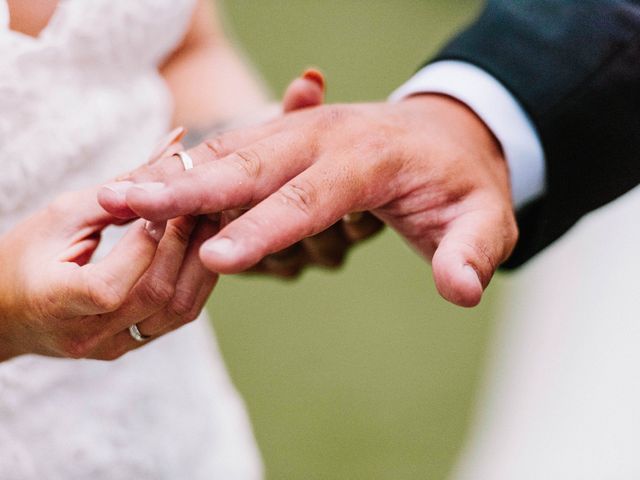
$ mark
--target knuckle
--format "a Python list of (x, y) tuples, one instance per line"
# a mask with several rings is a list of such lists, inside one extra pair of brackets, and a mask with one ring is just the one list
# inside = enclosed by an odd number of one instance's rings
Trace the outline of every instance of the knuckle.
[(175, 292), (175, 288), (173, 284), (164, 279), (159, 278), (156, 276), (150, 276), (144, 284), (142, 291), (143, 298), (146, 304), (161, 306), (167, 305), (171, 300)]
[(188, 244), (190, 240), (192, 232), (196, 222), (195, 217), (182, 217), (177, 221), (172, 221), (167, 224), (167, 233), (171, 236), (175, 238), (182, 244)]
[(349, 114), (349, 109), (344, 106), (329, 106), (324, 108), (322, 113), (320, 117), (321, 119), (321, 123), (328, 127), (332, 127), (342, 122)]
[(124, 303), (126, 296), (116, 287), (118, 280), (104, 273), (94, 274), (89, 279), (87, 283), (88, 294), (91, 301), (98, 309), (107, 312), (115, 311)]
[[(363, 133), (361, 141), (358, 146), (358, 151), (359, 151), (368, 156), (378, 158), (386, 158), (390, 157), (393, 150), (393, 139), (398, 137), (398, 132), (394, 131), (394, 126), (382, 125), (377, 125), (375, 130)], [(373, 162), (365, 162), (364, 166), (371, 166)], [(375, 155), (370, 154), (375, 151)]]
[(79, 359), (86, 358), (96, 346), (96, 342), (92, 338), (72, 337), (62, 341), (58, 348), (64, 356), (68, 358)]
[(169, 314), (173, 317), (179, 318), (181, 320), (189, 321), (187, 319), (192, 315), (193, 311), (197, 309), (195, 303), (195, 299), (193, 295), (187, 292), (180, 292), (170, 301), (168, 308)]
[(317, 193), (314, 186), (310, 182), (302, 181), (295, 181), (284, 186), (279, 190), (278, 194), (282, 202), (287, 206), (292, 207), (301, 213), (306, 216), (311, 216), (314, 204), (317, 198)]
[(218, 159), (223, 157), (227, 155), (227, 150), (225, 146), (225, 142), (221, 136), (216, 136), (218, 137), (211, 138), (204, 141), (202, 145), (209, 155), (213, 155), (214, 158)]
[(232, 161), (235, 166), (245, 175), (250, 178), (255, 178), (259, 177), (262, 169), (263, 162), (261, 156), (255, 149), (249, 148), (245, 148), (237, 151)]

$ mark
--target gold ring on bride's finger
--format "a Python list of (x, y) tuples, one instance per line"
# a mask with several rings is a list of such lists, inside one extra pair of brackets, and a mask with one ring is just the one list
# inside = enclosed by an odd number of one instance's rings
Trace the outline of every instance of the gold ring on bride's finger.
[(135, 341), (139, 343), (143, 343), (150, 339), (151, 337), (143, 335), (140, 331), (137, 325), (138, 324), (134, 324), (129, 327), (129, 332), (131, 336)]
[(181, 161), (184, 167), (185, 171), (186, 171), (190, 170), (194, 168), (194, 163), (192, 158), (187, 152), (183, 151), (181, 151), (174, 155), (178, 157)]

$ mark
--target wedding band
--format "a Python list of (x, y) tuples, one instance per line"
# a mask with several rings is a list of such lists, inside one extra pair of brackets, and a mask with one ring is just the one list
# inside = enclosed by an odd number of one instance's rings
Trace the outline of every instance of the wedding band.
[(190, 155), (186, 152), (182, 151), (174, 155), (180, 158), (185, 170), (186, 171), (190, 170), (194, 168), (194, 164), (193, 160)]
[(143, 343), (150, 339), (151, 337), (143, 335), (140, 331), (137, 325), (138, 324), (134, 324), (129, 327), (129, 332), (131, 336), (136, 342)]

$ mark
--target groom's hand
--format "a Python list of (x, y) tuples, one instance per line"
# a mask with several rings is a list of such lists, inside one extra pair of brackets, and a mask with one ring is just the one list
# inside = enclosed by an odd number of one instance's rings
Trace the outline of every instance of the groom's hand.
[(231, 132), (210, 140), (190, 151), (197, 168), (181, 173), (176, 158), (163, 159), (153, 170), (145, 173), (145, 183), (123, 186), (128, 209), (145, 218), (158, 221), (186, 214), (205, 214), (250, 206), (250, 211), (228, 225), (203, 245), (200, 254), (205, 265), (215, 272), (234, 273), (247, 269), (268, 255), (327, 228), (349, 212), (370, 210), (394, 228), (426, 258), (432, 260), (435, 282), (441, 294), (453, 303), (464, 306), (476, 305), (498, 266), (508, 258), (517, 241), (517, 229), (511, 202), (508, 171), (498, 143), (479, 118), (463, 104), (444, 96), (423, 94), (396, 104), (333, 105), (296, 112), (261, 127)]
[[(295, 277), (311, 264), (331, 268), (339, 267), (353, 246), (373, 236), (383, 228), (383, 222), (368, 212), (349, 214), (328, 229), (298, 242), (281, 251), (268, 255), (250, 269), (248, 273), (257, 273), (288, 278)], [(307, 69), (302, 75), (291, 83), (285, 92), (282, 103), (282, 112), (286, 114), (295, 111), (318, 106), (324, 103), (325, 81), (324, 77), (317, 69)], [(168, 135), (158, 148), (150, 161), (119, 179), (124, 180), (141, 182), (149, 178), (158, 178), (158, 168), (164, 168), (162, 176), (171, 176), (173, 172), (180, 173), (184, 167), (174, 159), (156, 164), (161, 158), (170, 157), (185, 148), (178, 142), (186, 132), (181, 127)], [(106, 208), (121, 218), (136, 218), (135, 212), (131, 211), (118, 193), (118, 184), (115, 191), (104, 189), (100, 199)], [(242, 215), (244, 210), (229, 210), (221, 213), (220, 219), (223, 226)], [(253, 122), (253, 118), (247, 118), (248, 122)], [(246, 120), (240, 119), (239, 124)]]

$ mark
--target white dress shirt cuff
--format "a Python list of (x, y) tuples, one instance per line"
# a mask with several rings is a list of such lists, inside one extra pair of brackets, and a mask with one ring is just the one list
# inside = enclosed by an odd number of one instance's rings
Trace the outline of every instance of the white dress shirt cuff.
[(390, 100), (399, 101), (413, 95), (423, 93), (437, 93), (450, 96), (464, 103), (480, 117), (493, 133), (501, 145), (510, 170), (511, 184), (514, 208), (519, 209), (544, 194), (546, 185), (546, 167), (543, 149), (535, 127), (526, 113), (511, 93), (496, 79), (485, 71), (469, 63), (458, 61), (448, 60), (434, 63), (425, 67), (404, 85), (391, 95)]

